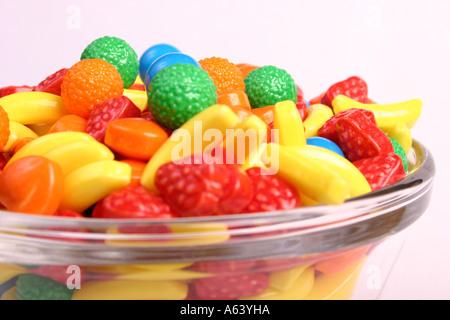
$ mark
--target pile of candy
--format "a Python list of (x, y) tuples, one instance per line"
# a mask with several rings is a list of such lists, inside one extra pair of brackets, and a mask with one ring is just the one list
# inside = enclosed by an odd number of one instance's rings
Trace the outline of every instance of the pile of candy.
[[(169, 219), (204, 216), (270, 212), (320, 204), (339, 205), (347, 200), (393, 184), (404, 178), (408, 172), (408, 154), (412, 144), (411, 129), (420, 115), (422, 103), (418, 99), (392, 104), (377, 104), (369, 98), (367, 84), (363, 79), (354, 76), (332, 85), (315, 98), (307, 100), (301, 88), (287, 71), (274, 66), (255, 66), (247, 63), (233, 64), (225, 58), (209, 57), (198, 61), (167, 44), (157, 44), (148, 49), (140, 58), (126, 41), (115, 37), (102, 37), (89, 44), (74, 65), (57, 71), (35, 86), (11, 86), (0, 89), (0, 203), (6, 211), (63, 217)], [(241, 278), (238, 282), (245, 292), (218, 297), (233, 298), (257, 295), (267, 289), (267, 284), (251, 291), (255, 283), (269, 283), (266, 275), (263, 281)], [(195, 283), (197, 296), (204, 299), (215, 296), (212, 282), (205, 278)], [(250, 270), (254, 265), (223, 263), (232, 269)], [(18, 289), (31, 279), (33, 274), (17, 283)]]

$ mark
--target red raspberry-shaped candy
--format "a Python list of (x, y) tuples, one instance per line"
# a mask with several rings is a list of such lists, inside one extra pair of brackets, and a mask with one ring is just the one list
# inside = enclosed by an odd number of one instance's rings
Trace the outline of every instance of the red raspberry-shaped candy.
[(96, 105), (88, 117), (86, 125), (86, 132), (95, 138), (98, 142), (103, 142), (105, 135), (107, 124), (112, 121), (118, 119), (124, 118), (141, 117), (141, 111), (127, 96), (121, 96), (108, 99)]
[(253, 187), (253, 197), (250, 203), (244, 210), (244, 212), (251, 213), (270, 211), (293, 209), (300, 206), (300, 198), (295, 188), (275, 175), (267, 173), (261, 168), (255, 167), (246, 170), (246, 172), (252, 181)]

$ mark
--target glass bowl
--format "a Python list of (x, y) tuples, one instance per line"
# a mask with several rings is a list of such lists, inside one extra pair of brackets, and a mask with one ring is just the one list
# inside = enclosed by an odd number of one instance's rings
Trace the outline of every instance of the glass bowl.
[(350, 200), (339, 206), (320, 205), (299, 208), (291, 211), (153, 221), (137, 220), (83, 219), (39, 216), (6, 212), (0, 213), (0, 299), (23, 299), (124, 300), (128, 299), (155, 300), (238, 300), (376, 299), (380, 294), (401, 247), (405, 230), (424, 213), (429, 203), (435, 171), (432, 155), (420, 142), (414, 141), (409, 157), (409, 172), (406, 178), (396, 184)]

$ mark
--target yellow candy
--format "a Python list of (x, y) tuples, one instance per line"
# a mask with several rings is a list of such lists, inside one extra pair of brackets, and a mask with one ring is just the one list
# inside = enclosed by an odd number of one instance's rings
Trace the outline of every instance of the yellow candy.
[(129, 89), (124, 89), (124, 91), (123, 95), (127, 97), (142, 111), (147, 107), (148, 98), (147, 95), (146, 91)]
[(16, 286), (14, 286), (3, 293), (0, 300), (19, 300), (19, 298), (17, 296), (17, 290)]
[(80, 289), (75, 291), (71, 300), (182, 300), (186, 298), (188, 291), (188, 286), (186, 283), (175, 281), (153, 281), (113, 280), (107, 281), (92, 281), (84, 283)]
[(45, 157), (59, 164), (63, 170), (64, 176), (79, 168), (93, 162), (105, 160), (114, 160), (114, 153), (105, 145), (96, 141), (88, 140), (82, 140), (80, 141), (75, 141), (60, 145), (42, 154)]
[(211, 276), (210, 274), (197, 272), (188, 270), (162, 270), (158, 271), (144, 271), (122, 274), (117, 276), (116, 279), (121, 280), (151, 281), (152, 280), (156, 281), (173, 280), (171, 281), (178, 280), (189, 280), (208, 277)]
[(26, 126), (19, 123), (18, 122), (10, 121), (9, 124), (10, 135), (8, 141), (3, 150), (3, 152), (7, 152), (8, 153), (14, 151), (15, 148), (18, 142), (23, 138), (38, 138), (38, 135), (32, 130)]
[(54, 148), (71, 142), (78, 141), (96, 141), (93, 137), (86, 133), (82, 132), (76, 132), (68, 131), (66, 132), (58, 132), (45, 135), (38, 138), (28, 143), (21, 148), (18, 152), (13, 155), (6, 165), (7, 166), (18, 159), (28, 156), (33, 155), (42, 155), (47, 152)]
[(309, 157), (318, 163), (328, 167), (337, 173), (349, 183), (350, 189), (350, 197), (356, 197), (371, 192), (372, 190), (369, 184), (363, 174), (349, 161), (345, 158), (328, 149), (312, 145), (306, 145), (300, 148), (295, 148), (295, 152), (305, 158)]
[(239, 164), (245, 169), (251, 167), (259, 163), (259, 155), (262, 143), (267, 142), (267, 125), (259, 117), (252, 115), (242, 120), (225, 138), (223, 144), (227, 150), (233, 152)]
[[(175, 237), (169, 240), (137, 240), (129, 241), (109, 239), (104, 241), (109, 245), (131, 247), (161, 247), (184, 246), (190, 246), (220, 243), (228, 240), (230, 236), (225, 232), (228, 228), (225, 224), (217, 223), (185, 223), (181, 224), (168, 224)], [(112, 234), (121, 234), (115, 226), (107, 230), (107, 233)], [(176, 239), (177, 233), (182, 234), (186, 234), (186, 237), (182, 239)]]
[(415, 99), (403, 102), (390, 104), (364, 104), (356, 101), (343, 95), (339, 95), (333, 99), (332, 103), (335, 114), (348, 109), (357, 108), (371, 110), (374, 114), (378, 127), (386, 133), (390, 131), (398, 122), (404, 122), (409, 129), (413, 127), (421, 113), (422, 101), (418, 99)]
[(305, 300), (346, 300), (350, 298), (356, 285), (359, 275), (366, 260), (366, 256), (359, 261), (348, 267), (343, 271), (335, 275), (319, 275), (316, 279), (314, 286), (310, 293), (306, 296)]
[(395, 139), (405, 151), (407, 155), (408, 154), (412, 146), (412, 137), (410, 129), (409, 129), (405, 123), (406, 122), (398, 122), (398, 123), (388, 130), (387, 134), (389, 138)]
[(276, 289), (283, 291), (290, 289), (298, 278), (310, 265), (306, 264), (306, 265), (299, 266), (291, 269), (273, 272), (269, 276), (270, 286)]
[(26, 272), (26, 269), (22, 267), (11, 264), (0, 264), (0, 285), (5, 282), (14, 277), (18, 275)]
[(64, 105), (60, 96), (43, 92), (27, 91), (29, 92), (19, 92), (0, 98), (0, 104), (6, 112), (10, 120), (23, 124), (44, 124), (53, 123), (59, 119), (63, 115), (68, 113)]
[(292, 284), (288, 289), (283, 291), (270, 287), (265, 291), (258, 296), (246, 297), (239, 299), (242, 300), (301, 300), (305, 298), (313, 288), (315, 279), (314, 278), (314, 268), (310, 267), (304, 271), (294, 280)]
[[(199, 113), (188, 121), (178, 129), (173, 132), (171, 136), (158, 150), (151, 158), (147, 164), (141, 178), (141, 184), (151, 190), (157, 192), (154, 182), (156, 172), (160, 166), (171, 161), (178, 160), (183, 157), (191, 154), (203, 152), (211, 143), (216, 144), (220, 142), (214, 140), (214, 136), (220, 136), (223, 138), (226, 134), (226, 129), (234, 128), (238, 124), (239, 120), (238, 116), (227, 106), (218, 104), (210, 107)], [(211, 138), (212, 142), (207, 139)]]
[(274, 141), (284, 146), (295, 146), (297, 147), (306, 145), (305, 131), (303, 126), (303, 122), (297, 109), (295, 104), (291, 101), (283, 101), (275, 104), (274, 109), (274, 130), (278, 130), (278, 141)]
[(85, 266), (84, 269), (95, 272), (99, 273), (118, 274), (130, 273), (146, 271), (168, 271), (179, 270), (190, 266), (194, 263), (187, 262), (189, 263), (172, 263), (150, 264), (138, 264), (116, 265), (94, 266)]
[(39, 136), (42, 136), (48, 133), (50, 129), (53, 125), (55, 123), (44, 123), (40, 124), (31, 124), (26, 126), (29, 128)]
[(307, 117), (304, 122), (305, 132), (305, 138), (307, 139), (316, 136), (318, 131), (328, 119), (330, 119), (334, 114), (331, 108), (325, 105), (321, 104), (314, 104), (309, 107), (309, 109)]
[[(331, 168), (321, 162), (316, 161), (310, 157), (297, 152), (292, 148), (286, 147), (272, 143), (268, 144), (268, 154), (272, 155), (262, 160), (266, 163), (271, 163), (271, 167), (278, 167), (277, 175), (282, 179), (289, 183), (296, 188), (299, 193), (305, 194), (310, 198), (321, 203), (328, 204), (341, 204), (347, 199), (351, 197), (351, 187), (345, 178), (341, 176)], [(278, 164), (274, 165), (270, 162), (278, 160), (271, 153), (276, 152), (279, 154)]]
[(71, 210), (77, 212), (82, 212), (95, 203), (112, 192), (128, 185), (131, 179), (131, 168), (129, 164), (113, 160), (104, 160), (90, 163), (79, 168), (66, 175), (64, 181), (64, 194), (62, 202), (60, 206), (60, 210)]

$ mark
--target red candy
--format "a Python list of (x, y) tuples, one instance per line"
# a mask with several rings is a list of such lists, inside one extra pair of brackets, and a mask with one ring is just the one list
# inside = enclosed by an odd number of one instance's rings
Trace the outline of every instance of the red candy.
[(363, 159), (353, 162), (354, 165), (358, 168), (368, 181), (373, 191), (377, 190), (395, 183), (404, 178), (406, 174), (403, 166), (402, 159), (394, 153), (390, 153), (386, 154), (380, 155), (374, 157)]
[(29, 86), (8, 86), (6, 87), (0, 88), (0, 98), (14, 93), (20, 92), (24, 92), (33, 91), (33, 87)]
[(223, 160), (218, 157), (219, 163), (214, 162), (215, 160), (205, 155), (196, 155), (190, 158), (190, 163), (184, 163), (176, 164), (172, 162), (162, 165), (158, 170), (156, 174), (155, 184), (158, 190), (174, 211), (185, 217), (198, 216), (230, 214), (242, 212), (243, 208), (247, 206), (253, 194), (251, 182), (247, 175), (237, 165), (229, 164), (225, 164)]
[(102, 200), (99, 205), (101, 207), (94, 209), (97, 210), (94, 217), (121, 219), (131, 218), (148, 219), (168, 219), (176, 217), (162, 197), (141, 186), (127, 186), (112, 193)]
[(339, 140), (336, 124), (338, 120), (348, 116), (349, 115), (356, 112), (362, 113), (366, 116), (376, 125), (375, 117), (372, 111), (363, 109), (352, 108), (352, 109), (345, 110), (335, 115), (325, 122), (325, 123), (318, 131), (318, 136), (328, 139), (338, 144)]
[(337, 120), (336, 125), (339, 141), (339, 146), (348, 160), (353, 161), (389, 153), (394, 152), (392, 143), (386, 134), (368, 117), (362, 112), (354, 112), (345, 117)]
[(194, 283), (197, 298), (201, 300), (229, 300), (243, 297), (247, 297), (257, 295), (265, 291), (269, 285), (269, 277), (265, 274), (260, 274), (256, 273), (254, 274), (247, 274), (228, 276), (221, 276), (199, 279)]
[(342, 81), (337, 83), (333, 85), (329, 88), (321, 99), (321, 103), (330, 107), (332, 107), (332, 102), (334, 98), (338, 95), (344, 95), (352, 99), (362, 103), (368, 103), (368, 88), (366, 82), (362, 79), (356, 76), (354, 76)]
[(49, 76), (37, 85), (34, 90), (35, 91), (45, 92), (57, 95), (61, 95), (61, 85), (65, 74), (68, 69), (64, 68), (59, 70), (53, 74)]
[(122, 118), (137, 117), (141, 117), (141, 111), (127, 96), (121, 96), (108, 99), (96, 105), (88, 117), (86, 125), (86, 132), (95, 138), (98, 142), (103, 142), (106, 130), (107, 124), (111, 121)]
[(247, 170), (246, 172), (252, 181), (254, 192), (252, 200), (244, 210), (244, 212), (251, 213), (269, 211), (293, 209), (300, 206), (300, 199), (298, 193), (295, 188), (275, 175), (269, 174), (262, 174), (263, 169), (256, 167)]

